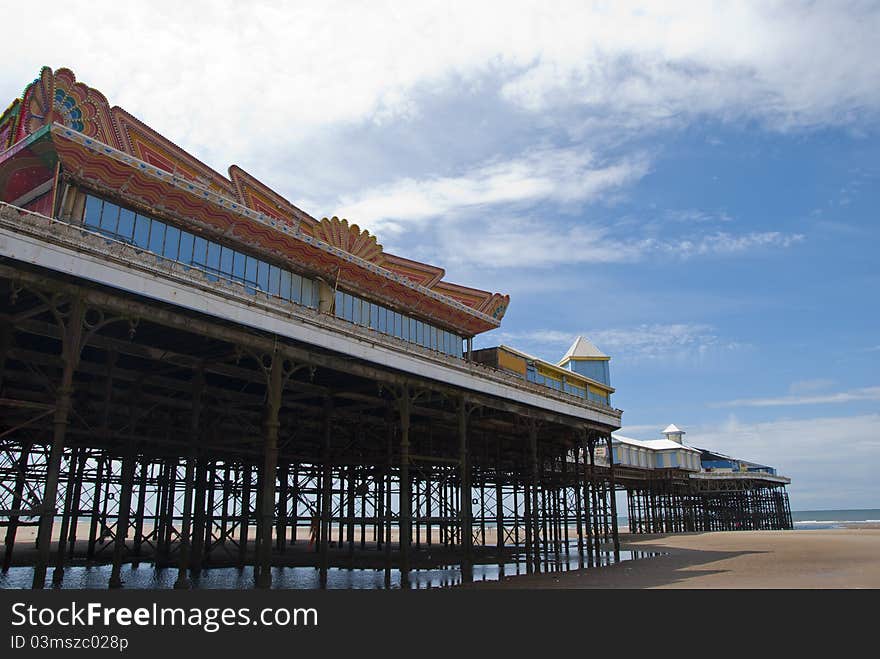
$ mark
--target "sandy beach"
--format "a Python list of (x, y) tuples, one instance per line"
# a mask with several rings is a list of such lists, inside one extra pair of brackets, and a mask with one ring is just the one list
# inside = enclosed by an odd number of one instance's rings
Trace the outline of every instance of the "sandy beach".
[(629, 588), (633, 589), (654, 588), (717, 589), (750, 588), (880, 588), (880, 528), (855, 528), (819, 530), (721, 532), (656, 536), (622, 536), (622, 548), (664, 552), (663, 556), (624, 562), (607, 568), (547, 574), (514, 576), (499, 582), (482, 582), (467, 587), (486, 588)]

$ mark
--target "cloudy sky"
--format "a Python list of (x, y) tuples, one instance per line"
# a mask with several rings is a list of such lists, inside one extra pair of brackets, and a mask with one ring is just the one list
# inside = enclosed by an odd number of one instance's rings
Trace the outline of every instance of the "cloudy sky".
[(13, 99), (44, 65), (71, 67), (82, 80), (221, 172), (235, 162), (317, 217), (342, 215), (375, 232), (388, 251), (442, 265), (452, 281), (509, 293), (513, 300), (502, 328), (478, 340), (482, 346), (505, 342), (555, 361), (577, 334), (585, 334), (611, 356), (616, 405), (624, 410), (625, 433), (649, 439), (671, 421), (686, 429), (690, 443), (776, 465), (790, 477), (793, 509), (880, 507), (880, 269), (878, 265), (880, 186), (880, 8), (877, 2), (564, 3), (390, 2), (386, 3), (178, 2), (124, 3), (91, 1), (88, 12), (70, 12), (67, 3), (43, 10), (38, 26), (4, 35), (6, 57), (0, 75), (0, 98)]

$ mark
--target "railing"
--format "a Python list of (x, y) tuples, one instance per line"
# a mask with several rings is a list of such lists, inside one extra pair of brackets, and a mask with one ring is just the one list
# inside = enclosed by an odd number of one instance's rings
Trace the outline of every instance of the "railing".
[(610, 406), (536, 384), (491, 367), (444, 354), (338, 318), (328, 314), (259, 292), (252, 294), (246, 291), (244, 286), (233, 281), (221, 279), (192, 265), (188, 266), (160, 257), (124, 242), (109, 238), (99, 233), (14, 206), (0, 201), (0, 226), (13, 231), (30, 235), (44, 242), (87, 253), (164, 278), (170, 279), (232, 299), (240, 303), (344, 335), (411, 355), (488, 380), (547, 398), (558, 400), (619, 418), (623, 412)]

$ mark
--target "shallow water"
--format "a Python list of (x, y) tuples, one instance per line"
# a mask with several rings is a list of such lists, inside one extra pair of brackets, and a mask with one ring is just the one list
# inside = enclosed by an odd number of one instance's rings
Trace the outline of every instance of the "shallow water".
[[(327, 572), (326, 589), (371, 589), (400, 588), (400, 571), (393, 568), (387, 576), (385, 569), (365, 569), (331, 568)], [(141, 563), (137, 568), (128, 563), (122, 566), (121, 574), (125, 589), (161, 589), (172, 588), (177, 577), (177, 570), (173, 568), (154, 568), (150, 563)], [(253, 568), (220, 567), (203, 569), (198, 578), (192, 578), (192, 587), (202, 589), (253, 589)], [(111, 571), (111, 565), (71, 566), (66, 569), (61, 589), (106, 589)], [(279, 589), (317, 589), (321, 587), (320, 571), (313, 567), (273, 567), (272, 572), (272, 587)], [(453, 586), (461, 583), (461, 569), (457, 564), (435, 568), (411, 570), (409, 581), (411, 588), (418, 589)], [(473, 581), (494, 581), (504, 577), (527, 573), (525, 555), (517, 555), (504, 564), (480, 564), (473, 567)], [(576, 541), (572, 541), (569, 556), (552, 554), (543, 556), (541, 572), (561, 572), (580, 569), (583, 560), (577, 554)], [(14, 567), (4, 574), (0, 574), (0, 589), (25, 589), (31, 587), (32, 567)], [(621, 550), (620, 561), (634, 560), (660, 555), (656, 552)], [(602, 552), (601, 566), (615, 563), (612, 552)]]

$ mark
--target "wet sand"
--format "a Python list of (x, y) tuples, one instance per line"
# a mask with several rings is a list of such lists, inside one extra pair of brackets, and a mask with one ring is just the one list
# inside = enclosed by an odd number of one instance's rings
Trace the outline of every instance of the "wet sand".
[(655, 536), (622, 535), (622, 548), (665, 552), (664, 556), (625, 562), (601, 569), (509, 577), (501, 582), (483, 582), (467, 587), (484, 588), (632, 588), (734, 589), (739, 588), (880, 588), (880, 528), (855, 528), (820, 530), (720, 532)]

